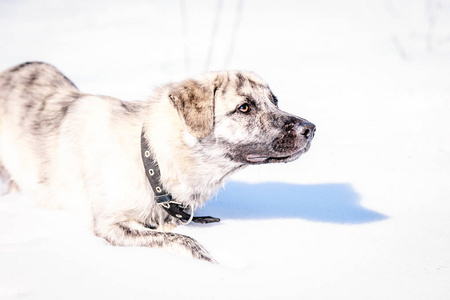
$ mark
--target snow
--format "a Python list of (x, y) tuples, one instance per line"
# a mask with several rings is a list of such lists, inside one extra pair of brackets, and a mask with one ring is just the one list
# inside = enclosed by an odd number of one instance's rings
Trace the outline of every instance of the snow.
[(450, 98), (450, 1), (417, 0), (361, 1), (352, 0), (282, 1), (235, 0), (231, 1), (105, 1), (8, 0), (0, 2), (0, 70), (31, 59), (45, 61), (58, 67), (83, 91), (114, 96), (127, 100), (145, 98), (155, 86), (208, 70), (239, 69), (255, 71), (267, 81), (279, 99), (282, 109), (306, 118), (317, 124), (317, 134), (309, 152), (294, 163), (251, 167), (237, 174), (220, 193), (198, 212), (223, 218), (219, 224), (181, 226), (176, 231), (193, 237), (202, 243), (221, 264), (217, 265), (179, 257), (157, 249), (114, 247), (96, 237), (75, 217), (64, 212), (39, 210), (30, 199), (18, 193), (0, 197), (0, 299), (120, 299), (124, 298), (177, 299), (450, 299)]

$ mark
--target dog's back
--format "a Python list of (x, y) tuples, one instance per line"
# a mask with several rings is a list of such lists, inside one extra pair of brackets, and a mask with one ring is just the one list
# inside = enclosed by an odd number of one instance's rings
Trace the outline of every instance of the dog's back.
[[(55, 68), (48, 64), (37, 62), (27, 62), (0, 73), (0, 175), (6, 186), (6, 192), (19, 187), (9, 174), (14, 173), (18, 177), (26, 178), (22, 184), (35, 185), (39, 180), (39, 174), (34, 174), (29, 170), (38, 170), (33, 165), (39, 163), (35, 158), (37, 149), (31, 145), (39, 144), (43, 147), (45, 143), (41, 138), (44, 133), (50, 133), (62, 115), (60, 110), (50, 113), (53, 105), (52, 100), (59, 98), (54, 95), (63, 93), (74, 96), (79, 92), (74, 84)], [(27, 166), (25, 171), (23, 166)]]
[[(72, 92), (76, 93), (79, 91), (73, 83), (54, 67), (48, 64), (39, 62), (27, 62), (0, 73), (0, 103), (2, 120), (7, 109), (9, 115), (17, 113), (16, 117), (21, 118), (25, 118), (27, 113), (35, 113), (44, 109), (47, 101), (51, 100), (52, 96), (57, 93), (67, 92), (68, 93)], [(17, 112), (18, 109), (22, 110), (22, 107), (26, 108), (21, 112)]]

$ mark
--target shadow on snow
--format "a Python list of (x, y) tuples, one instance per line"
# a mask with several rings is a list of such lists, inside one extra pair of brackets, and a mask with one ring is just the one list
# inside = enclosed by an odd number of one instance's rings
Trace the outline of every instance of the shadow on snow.
[(387, 218), (387, 216), (360, 206), (360, 198), (350, 184), (341, 183), (331, 184), (300, 185), (274, 182), (251, 184), (240, 182), (229, 182), (224, 189), (218, 194), (217, 199), (210, 200), (205, 207), (196, 211), (196, 215), (210, 215), (225, 219), (256, 219), (279, 218), (297, 218), (314, 221), (336, 223), (351, 223), (355, 224), (379, 221)]

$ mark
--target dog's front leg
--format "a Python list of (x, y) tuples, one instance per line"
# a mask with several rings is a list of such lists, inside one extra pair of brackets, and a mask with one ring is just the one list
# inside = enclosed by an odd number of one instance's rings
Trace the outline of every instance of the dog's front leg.
[(176, 254), (184, 255), (213, 263), (217, 263), (216, 262), (203, 246), (202, 246), (194, 239), (187, 236), (175, 233), (157, 231), (150, 229), (135, 221), (127, 221), (105, 226), (99, 226), (96, 224), (95, 232), (97, 236), (101, 237), (107, 240), (110, 244), (118, 246), (139, 246), (160, 248), (167, 249)]

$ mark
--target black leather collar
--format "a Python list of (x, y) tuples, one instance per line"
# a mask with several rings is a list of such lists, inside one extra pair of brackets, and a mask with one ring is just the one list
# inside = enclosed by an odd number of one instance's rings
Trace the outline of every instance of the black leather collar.
[(177, 202), (173, 199), (171, 194), (167, 191), (164, 188), (161, 181), (161, 172), (156, 160), (153, 155), (145, 137), (144, 129), (142, 127), (141, 136), (141, 154), (147, 178), (154, 193), (156, 203), (162, 206), (167, 213), (173, 217), (179, 219), (183, 224), (187, 224), (192, 221), (198, 223), (207, 224), (205, 223), (219, 222), (221, 219), (208, 216), (206, 217), (193, 217), (193, 211), (191, 208), (191, 214), (184, 212), (188, 208)]

